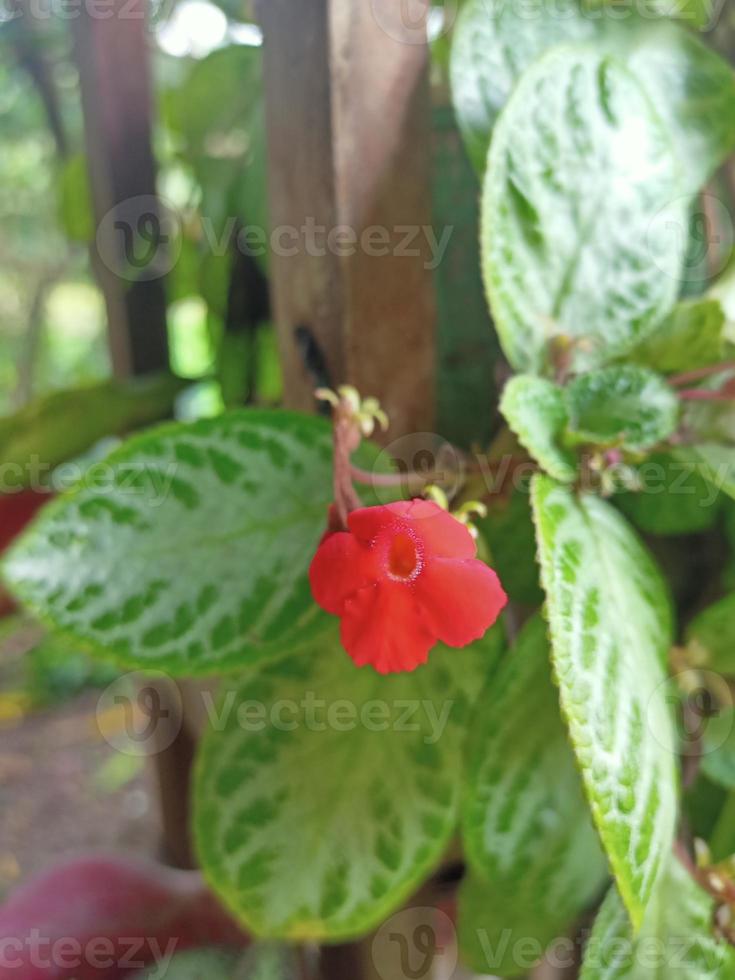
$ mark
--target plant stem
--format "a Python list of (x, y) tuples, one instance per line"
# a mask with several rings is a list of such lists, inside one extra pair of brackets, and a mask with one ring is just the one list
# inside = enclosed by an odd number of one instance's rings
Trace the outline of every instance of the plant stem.
[(721, 372), (735, 370), (735, 362), (731, 361), (717, 364), (678, 374), (669, 378), (669, 383), (675, 387), (680, 387), (704, 379)]
[(706, 389), (698, 389), (687, 389), (683, 390), (678, 393), (679, 398), (684, 401), (725, 402), (730, 402), (735, 400), (735, 393), (731, 393), (720, 391), (714, 391)]
[(391, 474), (373, 473), (351, 464), (351, 478), (357, 482), (377, 488), (402, 488), (413, 484), (418, 490), (431, 481), (430, 474), (410, 473), (395, 473)]
[(334, 428), (333, 432), (334, 454), (334, 471), (333, 478), (334, 500), (339, 526), (345, 530), (347, 526), (347, 517), (350, 512), (361, 507), (362, 503), (353, 485), (352, 478), (351, 454), (360, 444), (360, 433), (351, 415), (349, 407), (341, 404), (334, 411)]

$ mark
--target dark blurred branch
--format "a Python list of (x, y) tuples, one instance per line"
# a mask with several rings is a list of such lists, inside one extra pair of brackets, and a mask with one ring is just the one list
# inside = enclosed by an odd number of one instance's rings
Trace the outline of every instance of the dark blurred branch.
[[(166, 318), (166, 297), (162, 275), (166, 265), (156, 268), (156, 263), (165, 258), (168, 232), (163, 233), (161, 209), (156, 194), (156, 168), (152, 147), (153, 102), (146, 0), (112, 0), (103, 19), (83, 5), (73, 22), (97, 235), (93, 253), (95, 270), (106, 302), (111, 354), (116, 375), (120, 376), (167, 370), (169, 366)], [(139, 261), (138, 251), (148, 249), (149, 255)]]
[[(257, 333), (259, 326), (270, 318), (270, 299), (268, 282), (254, 258), (235, 246), (233, 256), (224, 326), (226, 337), (241, 338), (245, 340), (244, 347), (239, 347), (243, 357), (240, 398), (247, 403), (253, 402), (256, 396), (258, 376), (258, 360)], [(225, 357), (229, 356), (225, 348)]]
[(19, 66), (29, 75), (40, 97), (50, 130), (53, 136), (58, 154), (63, 160), (68, 154), (68, 145), (58, 93), (53, 77), (52, 71), (44, 52), (44, 39), (41, 26), (31, 10), (30, 0), (8, 0), (9, 9), (15, 16), (10, 29), (13, 49)]

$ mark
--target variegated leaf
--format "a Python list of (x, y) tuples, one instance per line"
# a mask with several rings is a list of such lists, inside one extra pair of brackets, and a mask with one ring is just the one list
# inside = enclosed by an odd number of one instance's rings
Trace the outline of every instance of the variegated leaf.
[(672, 844), (677, 813), (677, 768), (675, 731), (666, 698), (666, 656), (672, 637), (670, 604), (663, 581), (654, 563), (623, 518), (606, 502), (589, 494), (579, 496), (545, 476), (535, 476), (532, 497), (552, 641), (553, 659), (561, 694), (561, 702), (598, 830), (626, 906), (635, 926), (640, 925)]
[(428, 664), (413, 673), (379, 676), (371, 668), (357, 669), (339, 644), (335, 629), (309, 650), (244, 673), (236, 688), (224, 692), (200, 751), (195, 786), (195, 825), (197, 846), (204, 874), (226, 905), (255, 935), (293, 940), (344, 939), (365, 933), (397, 908), (438, 862), (455, 828), (461, 783), (461, 760), (469, 709), (497, 657), (502, 637), (496, 629), (467, 650), (434, 649)]
[(238, 668), (307, 641), (324, 629), (328, 621), (312, 602), (306, 572), (324, 526), (331, 494), (331, 442), (329, 425), (323, 420), (288, 412), (248, 410), (191, 424), (171, 424), (134, 438), (87, 472), (80, 485), (44, 509), (42, 517), (11, 551), (3, 571), (14, 592), (37, 614), (95, 653), (135, 667), (147, 667), (181, 675), (204, 674)]
[(519, 945), (534, 940), (540, 954), (553, 939), (563, 934), (604, 886), (608, 873), (560, 711), (559, 693), (552, 682), (546, 625), (538, 615), (525, 626), (517, 641), (481, 697), (469, 738), (466, 787), (462, 811), (463, 842), (472, 874), (460, 893), (460, 942), (466, 960), (481, 973), (512, 975), (525, 971), (530, 964), (519, 960)]

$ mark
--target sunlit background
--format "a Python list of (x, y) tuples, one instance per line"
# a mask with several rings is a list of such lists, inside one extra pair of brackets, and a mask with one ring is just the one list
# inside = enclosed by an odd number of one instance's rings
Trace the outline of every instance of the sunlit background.
[[(0, 26), (0, 130), (3, 147), (0, 156), (0, 412), (6, 413), (47, 390), (103, 379), (110, 374), (104, 303), (90, 270), (88, 245), (94, 231), (88, 192), (78, 76), (74, 64), (68, 20), (53, 14), (43, 20), (39, 34), (60, 105), (68, 147), (61, 158), (39, 94), (13, 49), (15, 19), (6, 11)], [(253, 132), (246, 131), (250, 112), (261, 113), (259, 91), (233, 96), (233, 77), (251, 64), (247, 55), (261, 44), (261, 32), (253, 23), (237, 19), (207, 0), (184, 0), (174, 6), (164, 3), (154, 10), (150, 31), (156, 102), (156, 148), (161, 195), (183, 219), (181, 253), (168, 283), (170, 344), (173, 370), (187, 378), (205, 378), (213, 373), (230, 257), (205, 254), (207, 243), (198, 224), (202, 207), (215, 223), (223, 221), (228, 195), (238, 195), (237, 183), (259, 182), (259, 190), (246, 192), (256, 200), (264, 198), (264, 167), (256, 165)], [(205, 379), (191, 394), (184, 413), (209, 414), (222, 408), (219, 387)], [(274, 400), (280, 393), (271, 333), (262, 331), (263, 397)]]

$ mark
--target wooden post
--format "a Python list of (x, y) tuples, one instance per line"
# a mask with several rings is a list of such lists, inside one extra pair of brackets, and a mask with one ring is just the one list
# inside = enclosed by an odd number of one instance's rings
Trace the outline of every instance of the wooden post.
[[(107, 311), (111, 353), (116, 374), (122, 376), (169, 369), (166, 325), (166, 299), (160, 264), (166, 242), (161, 227), (162, 216), (156, 199), (156, 177), (151, 138), (152, 102), (145, 0), (111, 0), (102, 4), (82, 4), (74, 22), (76, 55), (79, 71), (97, 235), (93, 251), (94, 267), (104, 294)], [(143, 259), (137, 269), (134, 252), (142, 246)]]
[[(271, 279), (274, 309), (285, 374), (286, 403), (307, 411), (314, 407), (313, 390), (319, 384), (353, 383), (363, 394), (378, 397), (391, 418), (388, 439), (432, 429), (434, 423), (435, 301), (434, 297), (430, 163), (430, 111), (425, 13), (417, 24), (401, 20), (407, 5), (391, 0), (260, 0), (259, 17), (264, 33), (264, 60), (272, 238)], [(321, 961), (322, 980), (360, 980), (378, 977), (370, 942), (323, 948)]]
[(434, 358), (435, 306), (432, 276), (430, 166), (430, 112), (428, 88), (428, 48), (418, 26), (401, 22), (403, 5), (392, 0), (347, 3), (338, 0), (263, 0), (259, 8), (265, 47), (265, 84), (269, 150), (269, 180), (273, 253), (271, 267), (275, 315), (284, 363), (287, 398), (292, 407), (312, 409), (314, 386), (326, 380), (319, 368), (323, 362), (332, 383), (353, 382), (362, 393), (378, 396), (392, 419), (390, 437), (431, 429), (434, 417)]
[[(152, 149), (152, 102), (145, 0), (113, 0), (100, 5), (83, 4), (74, 23), (76, 55), (79, 71), (97, 238), (92, 249), (93, 262), (106, 304), (110, 348), (115, 375), (122, 377), (169, 370), (165, 294), (163, 274), (166, 270), (161, 210), (156, 198), (156, 169)], [(163, 718), (180, 727), (173, 741), (162, 723), (158, 733), (162, 749), (153, 756), (160, 792), (163, 828), (162, 857), (177, 867), (192, 867), (188, 812), (190, 773), (196, 739), (179, 704), (185, 693), (164, 682), (147, 682), (158, 691)], [(143, 261), (126, 267), (127, 251), (140, 249), (142, 235)]]

